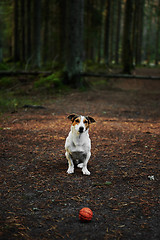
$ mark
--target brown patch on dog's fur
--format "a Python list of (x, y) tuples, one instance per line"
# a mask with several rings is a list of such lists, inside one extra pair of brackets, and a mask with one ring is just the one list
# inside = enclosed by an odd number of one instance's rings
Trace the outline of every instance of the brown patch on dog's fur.
[(72, 124), (74, 127), (75, 125), (80, 123), (80, 117), (77, 117), (73, 120)]
[[(79, 116), (75, 114), (72, 114), (68, 116), (68, 120), (69, 118), (72, 122), (72, 125), (75, 126), (75, 125), (80, 123), (81, 119), (81, 116)], [(89, 124), (94, 123), (92, 122), (96, 122), (95, 121), (92, 117), (88, 116), (83, 120), (84, 125), (85, 124), (87, 130), (89, 128)]]
[(85, 125), (86, 127), (86, 131), (89, 127), (89, 122), (87, 118), (85, 116), (85, 120), (84, 118), (83, 122)]

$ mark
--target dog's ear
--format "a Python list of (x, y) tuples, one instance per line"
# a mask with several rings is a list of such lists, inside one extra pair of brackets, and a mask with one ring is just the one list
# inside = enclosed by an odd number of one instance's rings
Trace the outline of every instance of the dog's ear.
[(87, 117), (87, 118), (89, 122), (89, 124), (92, 123), (96, 122), (92, 117), (88, 116)]
[(68, 117), (68, 119), (72, 121), (72, 123), (75, 119), (76, 118), (79, 116), (75, 114), (70, 114)]

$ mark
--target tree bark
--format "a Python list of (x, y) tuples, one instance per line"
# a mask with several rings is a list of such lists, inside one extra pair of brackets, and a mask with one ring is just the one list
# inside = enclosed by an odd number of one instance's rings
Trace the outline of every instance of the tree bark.
[(74, 87), (78, 87), (83, 86), (83, 80), (80, 74), (83, 70), (83, 32), (84, 28), (83, 24), (84, 6), (84, 0), (78, 0), (74, 1), (70, 0), (67, 0), (67, 46), (66, 63), (67, 83), (73, 86)]
[(2, 48), (3, 50), (2, 45), (2, 38), (1, 29), (0, 32), (0, 64), (3, 60), (3, 53)]
[(32, 44), (31, 33), (32, 32), (31, 29), (32, 20), (31, 22), (32, 17), (31, 6), (32, 6), (30, 1), (27, 1), (26, 4), (26, 58), (27, 62), (31, 61), (32, 53), (31, 54), (32, 48), (31, 49)]
[(13, 7), (14, 11), (13, 9), (14, 13), (13, 26), (13, 56), (14, 62), (16, 62), (20, 60), (19, 44), (19, 0), (14, 0)]
[(121, 0), (118, 0), (118, 3), (117, 16), (116, 32), (116, 39), (115, 54), (115, 63), (118, 64), (119, 64), (119, 53), (120, 37), (121, 21)]
[(112, 63), (112, 62), (114, 59), (114, 49), (115, 45), (113, 44), (115, 43), (114, 39), (115, 35), (115, 13), (114, 15), (116, 4), (118, 3), (115, 1), (113, 2), (112, 0), (110, 3), (110, 25), (109, 29), (110, 27), (109, 38), (110, 38), (109, 41), (109, 63), (113, 64)]
[(20, 30), (21, 34), (20, 44), (21, 52), (21, 63), (24, 63), (25, 61), (25, 38), (26, 40), (25, 31), (25, 26), (26, 28), (25, 21), (25, 13), (26, 15), (25, 6), (25, 0), (21, 0), (20, 11), (20, 24), (21, 32)]
[[(135, 79), (153, 80), (160, 80), (160, 76), (154, 76), (146, 75), (148, 76), (143, 75), (139, 75), (121, 74), (112, 74), (88, 72), (84, 72), (80, 74), (80, 75), (84, 77), (92, 77), (109, 78), (119, 78), (124, 79), (122, 78)], [(9, 76), (27, 75), (39, 75), (48, 76), (54, 73), (55, 72), (49, 71), (0, 71), (0, 77)]]
[(157, 18), (157, 24), (156, 39), (156, 52), (155, 61), (155, 65), (158, 65), (158, 63), (160, 60), (160, 49), (159, 51), (160, 43), (160, 0), (159, 1), (158, 5)]
[[(0, 64), (3, 60), (3, 49), (2, 42), (3, 28), (3, 24), (0, 18)], [(1, 14), (1, 7), (0, 9), (0, 16)]]
[(101, 63), (101, 59), (102, 61), (104, 57), (104, 28), (105, 30), (104, 23), (105, 23), (104, 18), (105, 4), (105, 0), (101, 0), (99, 4), (100, 4), (99, 8), (101, 13), (101, 24), (99, 28), (99, 32), (98, 47), (98, 63)]
[(147, 29), (146, 40), (146, 44), (145, 48), (146, 56), (147, 63), (149, 66), (151, 59), (151, 54), (152, 50), (151, 52), (152, 36), (152, 22), (153, 14), (151, 5), (152, 1), (153, 0), (149, 0), (147, 1), (148, 3), (148, 13), (146, 21)]
[(59, 16), (60, 14), (59, 21), (59, 50), (58, 48), (59, 52), (59, 59), (58, 57), (60, 64), (62, 64), (63, 65), (65, 61), (64, 52), (65, 52), (66, 40), (65, 42), (66, 36), (66, 22), (65, 24), (66, 16), (66, 0), (60, 1), (59, 2)]
[(43, 13), (44, 15), (43, 36), (43, 60), (44, 64), (46, 63), (49, 58), (49, 50), (50, 52), (49, 45), (49, 18), (50, 4), (50, 0), (45, 0), (43, 4), (44, 4), (44, 9)]
[(110, 8), (111, 0), (107, 0), (106, 3), (106, 16), (105, 31), (105, 41), (104, 45), (105, 59), (106, 64), (109, 65), (109, 41), (110, 25)]
[(123, 79), (124, 78), (133, 79), (137, 79), (152, 80), (160, 80), (160, 77), (158, 76), (152, 76), (146, 75), (148, 76), (138, 75), (122, 74), (109, 74), (103, 73), (105, 74), (101, 73), (91, 73), (91, 72), (89, 73), (85, 72), (81, 74), (86, 77), (93, 77), (108, 78), (119, 78)]
[(141, 64), (142, 54), (142, 42), (143, 30), (143, 26), (144, 10), (144, 0), (137, 1), (135, 1), (135, 5), (134, 22), (134, 39), (133, 37), (135, 45), (134, 49), (135, 59), (135, 63), (136, 65), (140, 65)]
[(85, 25), (86, 29), (86, 33), (87, 33), (85, 37), (86, 39), (86, 44), (85, 42), (86, 50), (86, 59), (89, 60), (93, 60), (91, 61), (95, 60), (93, 58), (93, 42), (91, 41), (92, 37), (92, 14), (91, 7), (93, 4), (93, 0), (86, 0), (86, 11), (87, 13)]
[(40, 68), (41, 64), (41, 0), (34, 0), (33, 16), (34, 20), (33, 23), (34, 25), (33, 30), (34, 28), (33, 36), (33, 40), (34, 50), (33, 48), (34, 53), (33, 58), (34, 56), (34, 66)]
[(125, 10), (124, 23), (123, 38), (122, 55), (123, 72), (126, 73), (130, 74), (133, 67), (133, 55), (131, 43), (132, 33), (131, 31), (132, 27), (132, 18), (133, 4), (133, 0), (126, 0)]

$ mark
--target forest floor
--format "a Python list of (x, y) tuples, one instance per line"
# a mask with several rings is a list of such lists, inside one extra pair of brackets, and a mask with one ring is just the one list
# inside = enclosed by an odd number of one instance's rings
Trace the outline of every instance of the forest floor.
[[(160, 149), (160, 92), (158, 88), (160, 81), (152, 84), (144, 80), (140, 82), (136, 81), (132, 86), (131, 81), (124, 84), (123, 80), (116, 81), (116, 89), (95, 89), (85, 92), (74, 91), (69, 94), (63, 95), (43, 103), (44, 108), (23, 108), (13, 113), (5, 113), (1, 115), (0, 136), (1, 142), (0, 146), (1, 176), (1, 198), (0, 209), (1, 213), (0, 238), (4, 240), (49, 240), (53, 239), (88, 240), (98, 239), (103, 240), (121, 239), (138, 240), (158, 240), (160, 236), (160, 206), (159, 196), (160, 176), (159, 171)], [(66, 116), (73, 112), (92, 116), (97, 121), (90, 126), (90, 136), (92, 143), (92, 155), (88, 166), (91, 176), (84, 176), (80, 169), (76, 168), (74, 174), (67, 175), (67, 161), (64, 155), (64, 143), (70, 129), (70, 122)], [(84, 207), (90, 207), (93, 212), (93, 219), (88, 223), (80, 222), (78, 216), (79, 210)]]

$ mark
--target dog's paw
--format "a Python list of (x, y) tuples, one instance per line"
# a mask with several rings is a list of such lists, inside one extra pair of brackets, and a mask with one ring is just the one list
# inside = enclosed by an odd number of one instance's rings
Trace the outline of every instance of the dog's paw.
[(74, 168), (68, 168), (67, 173), (70, 174), (74, 173)]
[(83, 174), (86, 175), (90, 175), (90, 171), (89, 173), (88, 169), (84, 168), (86, 169), (82, 169)]
[(81, 163), (77, 165), (77, 167), (82, 168), (83, 168), (83, 163)]

